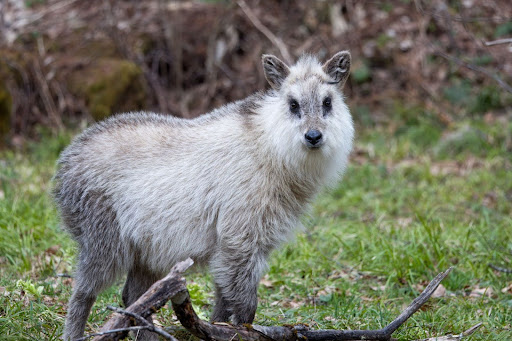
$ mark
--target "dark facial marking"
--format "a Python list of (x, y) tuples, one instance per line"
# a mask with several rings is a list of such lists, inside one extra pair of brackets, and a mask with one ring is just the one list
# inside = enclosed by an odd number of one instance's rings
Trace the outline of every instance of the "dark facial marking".
[(324, 117), (331, 112), (332, 108), (332, 102), (330, 97), (328, 96), (323, 100), (322, 105), (323, 111), (323, 115)]
[(289, 107), (291, 112), (295, 115), (300, 118), (301, 116), (299, 103), (294, 99), (290, 99), (289, 102)]

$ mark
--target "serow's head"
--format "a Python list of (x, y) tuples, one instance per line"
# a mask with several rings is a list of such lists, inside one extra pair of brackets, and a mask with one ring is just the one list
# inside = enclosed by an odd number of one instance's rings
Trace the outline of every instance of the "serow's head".
[(283, 138), (293, 145), (300, 144), (302, 149), (309, 151), (327, 150), (332, 151), (345, 147), (350, 150), (353, 131), (352, 122), (342, 91), (344, 85), (349, 75), (351, 57), (349, 51), (342, 51), (337, 53), (322, 65), (316, 58), (308, 55), (302, 57), (293, 65), (289, 67), (283, 61), (272, 55), (263, 55), (262, 59), (265, 77), (275, 92), (274, 115), (280, 116), (272, 119), (275, 129), (279, 130)]

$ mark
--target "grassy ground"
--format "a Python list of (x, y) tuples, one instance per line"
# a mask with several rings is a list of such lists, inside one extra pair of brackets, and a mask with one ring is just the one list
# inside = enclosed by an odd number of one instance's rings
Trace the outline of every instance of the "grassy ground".
[[(304, 218), (306, 232), (298, 235), (296, 240), (273, 254), (269, 271), (259, 287), (260, 301), (255, 323), (267, 325), (305, 323), (316, 328), (364, 329), (384, 327), (414, 298), (437, 273), (451, 266), (455, 269), (443, 283), (442, 291), (393, 335), (401, 341), (459, 333), (479, 322), (484, 324), (469, 340), (512, 340), (512, 276), (492, 270), (489, 263), (512, 268), (512, 124), (505, 118), (484, 121), (478, 118), (464, 120), (445, 128), (427, 113), (410, 108), (397, 116), (394, 124), (362, 130), (372, 122), (359, 121), (357, 142), (351, 165), (342, 183), (319, 197), (310, 215)], [(2, 152), (0, 156), (0, 340), (56, 340), (62, 331), (67, 301), (70, 295), (72, 280), (56, 274), (72, 272), (75, 248), (68, 236), (59, 230), (56, 213), (48, 194), (56, 156), (70, 139), (65, 136), (44, 139), (22, 153)], [(193, 299), (204, 318), (208, 318), (211, 307), (212, 287), (208, 277), (195, 273), (188, 276)], [(104, 309), (107, 304), (120, 305), (120, 283), (100, 296), (89, 320), (88, 331), (96, 330), (111, 315)], [(163, 326), (175, 323), (171, 309), (165, 309), (155, 317)]]

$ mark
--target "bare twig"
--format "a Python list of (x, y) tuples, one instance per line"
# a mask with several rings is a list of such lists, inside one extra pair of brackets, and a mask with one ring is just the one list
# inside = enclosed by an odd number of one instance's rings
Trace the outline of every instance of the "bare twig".
[(495, 270), (500, 272), (507, 273), (512, 273), (512, 269), (502, 268), (504, 267), (499, 267), (495, 265), (491, 264), (487, 264), (490, 265), (488, 266)]
[(424, 339), (418, 340), (414, 340), (417, 341), (452, 341), (461, 340), (466, 337), (471, 335), (472, 334), (482, 326), (482, 323), (478, 323), (460, 334), (454, 335), (450, 334), (445, 336), (435, 337)]
[(63, 130), (63, 124), (61, 119), (58, 113), (57, 107), (51, 93), (49, 86), (38, 59), (35, 59), (34, 64), (34, 74), (36, 79), (39, 84), (38, 85), (41, 90), (40, 96), (43, 102), (45, 108), (49, 117), (57, 127), (59, 130)]
[[(185, 286), (185, 280), (181, 275), (194, 263), (189, 257), (188, 259), (175, 265), (167, 276), (153, 284), (141, 297), (126, 309), (126, 311), (137, 314), (143, 318), (147, 318), (153, 313), (161, 308), (173, 296), (181, 292)], [(99, 336), (95, 337), (94, 341), (107, 340), (118, 340), (125, 337), (132, 322), (126, 315), (116, 314), (104, 325), (101, 331), (104, 332), (115, 329), (120, 330), (117, 334), (110, 336)]]
[(492, 46), (502, 44), (512, 44), (512, 38), (503, 38), (505, 39), (500, 39), (492, 41), (486, 42), (485, 43), (486, 46)]
[(497, 82), (503, 89), (511, 93), (512, 93), (512, 87), (496, 75), (483, 68), (467, 62), (463, 61), (456, 57), (447, 54), (441, 51), (437, 50), (433, 52), (435, 54), (457, 64), (457, 65), (465, 67), (469, 69), (483, 74), (491, 78)]
[(445, 277), (452, 271), (452, 266), (450, 268), (436, 276), (419, 296), (394, 320), (383, 329), (372, 331), (361, 330), (345, 331), (318, 331), (300, 332), (310, 341), (318, 341), (333, 337), (337, 340), (389, 340), (393, 332), (415, 313), (431, 296)]
[(274, 35), (267, 27), (262, 24), (262, 23), (257, 17), (244, 0), (238, 0), (237, 3), (244, 13), (255, 27), (269, 39), (279, 50), (286, 63), (290, 64), (294, 63), (288, 49), (282, 40)]
[[(108, 339), (119, 339), (117, 338), (109, 338), (109, 335), (114, 334), (124, 334), (133, 331), (149, 330), (149, 326), (131, 326), (133, 327), (129, 327), (114, 329), (108, 330), (90, 334), (81, 338), (79, 338), (73, 341), (84, 341), (92, 337), (96, 337), (98, 336), (105, 337)], [(173, 340), (177, 340), (174, 337)]]
[(55, 275), (58, 277), (67, 278), (72, 278), (74, 277), (69, 274), (65, 273), (59, 273)]
[(388, 331), (390, 335), (411, 316), (427, 301), (437, 288), (443, 279), (451, 272), (453, 268), (451, 267), (443, 272), (439, 274), (434, 278), (420, 295), (392, 322), (384, 329)]
[(133, 318), (148, 330), (152, 332), (156, 333), (168, 340), (172, 340), (176, 341), (176, 339), (171, 335), (162, 329), (157, 327), (156, 327), (147, 320), (141, 316), (135, 313), (122, 309), (108, 305), (107, 308), (108, 309), (118, 313), (126, 315)]
[(481, 322), (477, 324), (468, 329), (461, 334), (462, 337), (464, 337), (468, 336), (472, 334), (483, 325)]
[(150, 325), (150, 324), (146, 319), (139, 315), (135, 313), (116, 307), (109, 305), (106, 308), (109, 310), (131, 317), (138, 321), (141, 325), (146, 326)]

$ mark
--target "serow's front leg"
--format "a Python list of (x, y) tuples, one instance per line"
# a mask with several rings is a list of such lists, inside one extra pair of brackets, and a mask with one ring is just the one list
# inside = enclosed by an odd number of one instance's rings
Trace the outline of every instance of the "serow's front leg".
[(229, 322), (232, 315), (231, 309), (228, 301), (223, 298), (220, 288), (216, 284), (216, 297), (214, 309), (212, 315), (210, 319), (211, 322)]
[(211, 320), (219, 322), (229, 322), (229, 318), (232, 317), (232, 322), (237, 325), (253, 322), (257, 307), (257, 294), (258, 284), (262, 274), (266, 266), (266, 260), (262, 252), (255, 250), (251, 250), (244, 252), (239, 248), (235, 250), (231, 248), (223, 248), (214, 258), (211, 262), (211, 270), (215, 281), (217, 294), (216, 303)]

